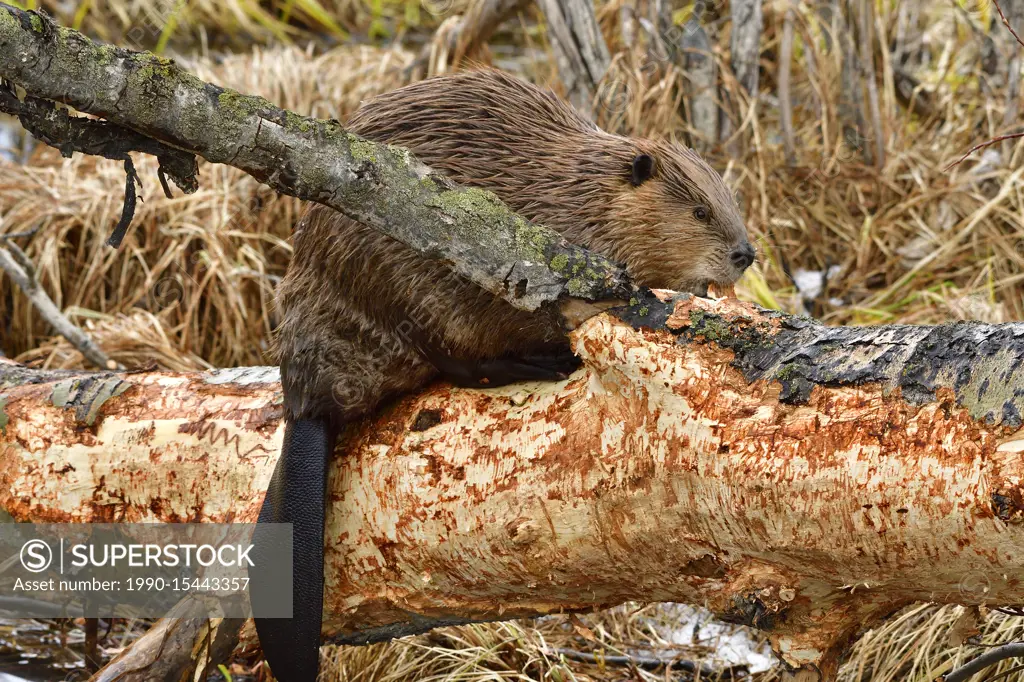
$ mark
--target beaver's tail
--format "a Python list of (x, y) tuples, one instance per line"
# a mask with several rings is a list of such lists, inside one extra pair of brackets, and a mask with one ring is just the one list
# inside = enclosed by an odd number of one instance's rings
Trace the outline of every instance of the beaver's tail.
[[(292, 618), (256, 618), (255, 623), (262, 649), (274, 675), (279, 682), (316, 682), (319, 666), (319, 651), (323, 604), (326, 467), (335, 442), (335, 435), (325, 419), (307, 419), (287, 423), (282, 451), (260, 512), (259, 523), (292, 523)], [(279, 602), (281, 591), (289, 589), (270, 568), (282, 549), (262, 540), (258, 526), (253, 541), (253, 566), (250, 570), (250, 597), (255, 615), (271, 602)]]

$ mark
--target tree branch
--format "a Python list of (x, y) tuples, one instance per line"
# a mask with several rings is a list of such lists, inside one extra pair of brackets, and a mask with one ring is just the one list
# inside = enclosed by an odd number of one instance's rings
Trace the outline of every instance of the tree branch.
[(38, 282), (34, 266), (25, 254), (9, 239), (0, 234), (0, 271), (5, 272), (30, 301), (44, 321), (48, 323), (55, 331), (66, 339), (90, 362), (97, 367), (105, 369), (118, 369), (117, 364), (113, 361), (78, 327), (65, 316)]
[[(998, 605), (1024, 602), (1024, 584), (1016, 579), (1024, 554), (1024, 324), (831, 328), (728, 300), (714, 301), (683, 296), (677, 303), (647, 303), (589, 319), (571, 337), (585, 367), (564, 382), (463, 391), (440, 385), (402, 400), (346, 433), (333, 464), (327, 525), (325, 638), (349, 645), (383, 640), (443, 625), (608, 607), (629, 600), (704, 603), (722, 619), (764, 629), (787, 665), (811, 679), (832, 679), (844, 650), (859, 632), (912, 601)], [(0, 506), (20, 521), (254, 521), (280, 449), (283, 427), (277, 371), (270, 368), (220, 370), (206, 374), (41, 372), (0, 363)]]
[[(0, 111), (18, 117), (23, 127), (39, 140), (59, 150), (65, 158), (70, 158), (73, 152), (95, 155), (114, 160), (123, 160), (129, 152), (139, 152), (155, 156), (160, 163), (160, 172), (170, 178), (184, 193), (194, 193), (198, 188), (198, 167), (195, 155), (174, 148), (125, 128), (103, 121), (71, 116), (66, 109), (56, 107), (53, 103), (29, 95), (20, 100), (12, 88), (0, 83)], [(161, 182), (169, 199), (171, 194), (163, 178)]]
[(553, 230), (527, 222), (509, 210), (489, 191), (460, 187), (415, 160), (406, 150), (366, 141), (345, 131), (337, 121), (314, 119), (283, 110), (263, 98), (248, 96), (201, 81), (168, 59), (93, 42), (75, 31), (57, 26), (40, 13), (21, 10), (0, 2), (0, 75), (36, 97), (60, 102), (212, 162), (235, 166), (281, 193), (325, 204), (412, 247), (421, 254), (450, 263), (453, 270), (519, 308), (529, 310), (571, 297), (592, 301), (629, 300), (635, 292), (623, 270), (608, 259), (570, 244)]
[(240, 630), (245, 623), (245, 619), (198, 619), (180, 615), (197, 613), (187, 602), (193, 597), (187, 597), (168, 616), (159, 620), (141, 637), (90, 678), (89, 682), (179, 682), (183, 680), (204, 680), (217, 670), (217, 663), (227, 660), (237, 643)]

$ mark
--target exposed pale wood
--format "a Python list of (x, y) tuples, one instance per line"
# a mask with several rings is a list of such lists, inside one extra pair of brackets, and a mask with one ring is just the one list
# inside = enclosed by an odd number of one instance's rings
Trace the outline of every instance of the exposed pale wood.
[[(1015, 579), (1024, 558), (1024, 324), (831, 328), (738, 303), (685, 297), (673, 306), (655, 302), (592, 318), (573, 334), (573, 344), (586, 366), (565, 382), (476, 391), (437, 386), (405, 399), (345, 435), (330, 478), (324, 638), (345, 643), (376, 641), (448, 624), (606, 607), (629, 600), (701, 602), (727, 620), (761, 627), (786, 662), (805, 679), (832, 679), (842, 652), (859, 631), (913, 600), (998, 605), (1024, 601), (1024, 584)], [(19, 520), (254, 520), (281, 444), (280, 392), (274, 369), (227, 370), (195, 375), (35, 372), (0, 363), (0, 506)], [(965, 576), (986, 575), (986, 591), (963, 590)]]

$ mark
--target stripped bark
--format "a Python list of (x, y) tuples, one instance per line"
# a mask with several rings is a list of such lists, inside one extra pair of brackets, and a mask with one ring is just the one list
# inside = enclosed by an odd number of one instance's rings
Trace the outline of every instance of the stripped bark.
[[(682, 298), (673, 305), (650, 302), (590, 319), (572, 335), (585, 367), (564, 382), (461, 391), (440, 384), (399, 402), (345, 434), (331, 474), (327, 535), (325, 639), (351, 644), (378, 641), (443, 625), (606, 607), (629, 600), (704, 603), (723, 619), (762, 628), (794, 675), (832, 680), (843, 651), (859, 632), (912, 601), (1000, 605), (1024, 601), (1019, 571), (1024, 556), (1024, 324), (832, 328), (732, 301)], [(276, 369), (222, 370), (208, 374), (35, 372), (0, 363), (0, 506), (21, 521), (250, 521), (255, 519), (280, 447), (283, 430)]]
[(598, 88), (611, 63), (611, 57), (597, 21), (593, 4), (590, 0), (537, 0), (544, 16), (548, 35), (557, 65), (560, 79), (566, 90), (567, 99), (579, 110), (592, 116)]
[(609, 260), (568, 243), (553, 230), (525, 221), (511, 211), (491, 193), (475, 188), (462, 188), (415, 160), (406, 150), (369, 142), (347, 132), (337, 121), (313, 119), (282, 110), (263, 98), (248, 96), (201, 81), (168, 59), (93, 42), (75, 31), (54, 25), (42, 14), (21, 10), (0, 1), (0, 75), (38, 98), (58, 101), (207, 160), (237, 167), (281, 193), (325, 204), (414, 248), (418, 253), (450, 263), (453, 270), (520, 309), (531, 310), (569, 296), (590, 300), (629, 299), (631, 287), (623, 270)]

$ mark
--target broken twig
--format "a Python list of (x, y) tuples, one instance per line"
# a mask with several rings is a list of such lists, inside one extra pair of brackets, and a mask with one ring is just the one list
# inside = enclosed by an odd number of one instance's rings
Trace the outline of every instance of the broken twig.
[(118, 364), (109, 359), (103, 351), (78, 327), (67, 318), (39, 284), (34, 266), (24, 252), (15, 244), (4, 236), (0, 234), (0, 267), (23, 292), (44, 320), (59, 334), (65, 338), (92, 364), (102, 369), (118, 369)]
[(198, 188), (198, 164), (194, 154), (182, 151), (123, 127), (100, 120), (94, 120), (70, 115), (67, 110), (46, 100), (27, 95), (21, 100), (10, 84), (0, 81), (0, 111), (18, 117), (23, 127), (36, 138), (59, 150), (64, 157), (71, 158), (73, 151), (124, 162), (126, 177), (125, 203), (118, 224), (108, 241), (108, 245), (118, 248), (133, 218), (136, 201), (135, 183), (140, 182), (130, 157), (129, 152), (141, 152), (157, 157), (159, 164), (159, 179), (166, 195), (170, 198), (170, 189), (166, 180), (168, 176), (184, 193), (194, 193)]

